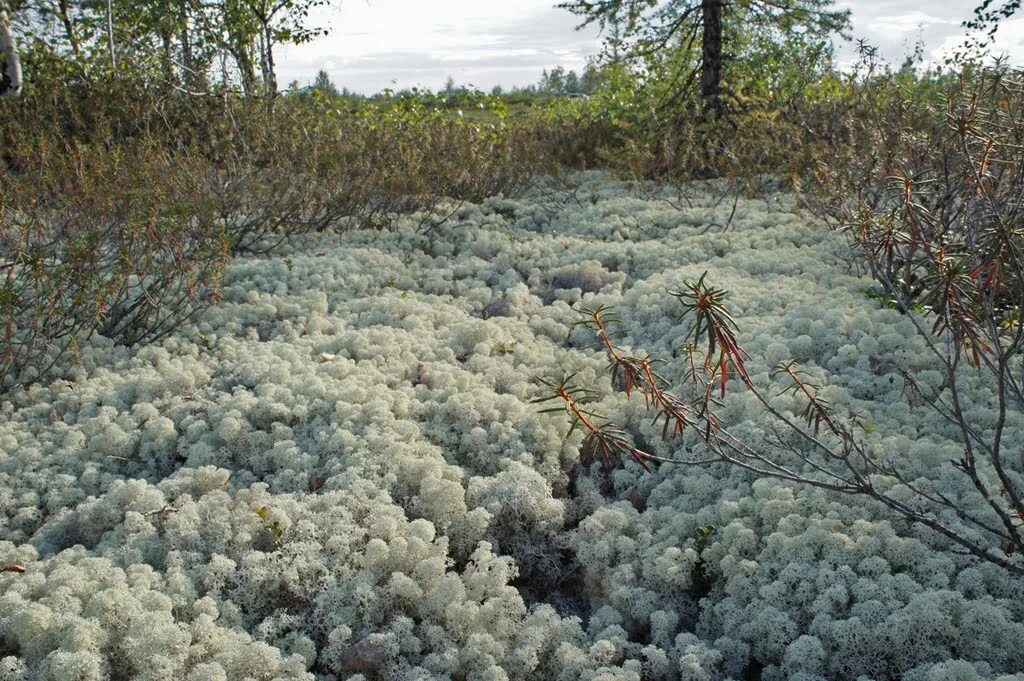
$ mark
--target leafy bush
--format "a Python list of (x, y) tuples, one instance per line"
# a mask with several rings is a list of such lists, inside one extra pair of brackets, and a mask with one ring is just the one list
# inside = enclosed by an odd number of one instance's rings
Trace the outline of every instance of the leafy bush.
[(0, 380), (5, 387), (36, 380), (71, 353), (73, 360), (77, 344), (96, 331), (128, 344), (158, 340), (216, 300), (221, 272), (226, 260), (226, 244), (222, 230), (215, 227), (212, 206), (202, 191), (193, 159), (171, 158), (151, 150), (120, 152), (88, 147), (53, 148), (47, 141), (18, 160), (18, 171), (5, 173), (0, 181), (2, 188), (0, 262), (5, 277), (0, 290), (0, 317), (4, 326)]
[[(1024, 488), (1014, 447), (1003, 439), (1007, 417), (1024, 412), (1024, 113), (1024, 73), (998, 64), (991, 68), (971, 67), (946, 87), (938, 107), (896, 91), (888, 107), (890, 115), (862, 123), (854, 131), (866, 144), (867, 153), (822, 166), (817, 177), (824, 193), (818, 209), (848, 234), (855, 253), (855, 262), (871, 274), (886, 299), (910, 318), (917, 333), (928, 342), (929, 351), (942, 362), (941, 385), (929, 386), (904, 367), (897, 367), (911, 395), (929, 405), (961, 434), (964, 455), (951, 464), (972, 481), (973, 490), (987, 505), (985, 517), (966, 512), (964, 520), (997, 541), (995, 556), (1024, 553)], [(970, 377), (961, 369), (965, 364), (976, 368), (994, 392), (998, 417), (992, 429), (981, 429), (966, 412), (961, 392)], [(963, 504), (921, 493), (929, 502), (963, 512)]]
[[(217, 282), (227, 254), (266, 252), (293, 235), (347, 225), (382, 228), (400, 214), (421, 213), (423, 230), (435, 229), (454, 215), (460, 204), (498, 194), (514, 195), (551, 162), (530, 120), (506, 124), (497, 108), (494, 120), (482, 121), (456, 115), (425, 96), (362, 105), (355, 112), (338, 110), (317, 101), (292, 100), (268, 112), (260, 103), (210, 97), (152, 97), (118, 80), (108, 99), (122, 99), (131, 118), (81, 84), (56, 85), (51, 99), (30, 98), (5, 106), (15, 124), (5, 130), (3, 265), (7, 276), (0, 313), (7, 330), (2, 377), (8, 387), (46, 374), (82, 337), (97, 331), (127, 344), (160, 339), (216, 297)], [(54, 128), (79, 141), (64, 145), (53, 132)]]
[[(352, 135), (364, 141), (362, 155), (375, 177), (371, 182), (374, 188), (362, 209), (365, 216), (386, 213), (434, 212), (447, 198), (457, 203), (482, 201), (486, 197), (502, 194), (517, 195), (536, 174), (551, 167), (549, 154), (536, 140), (529, 121), (510, 122), (505, 120), (502, 109), (489, 104), (490, 98), (482, 98), (477, 105), (491, 107), (493, 120), (479, 120), (437, 106), (430, 96), (399, 99), (384, 109), (371, 107), (357, 113)], [(431, 224), (452, 214), (450, 210), (428, 218)]]

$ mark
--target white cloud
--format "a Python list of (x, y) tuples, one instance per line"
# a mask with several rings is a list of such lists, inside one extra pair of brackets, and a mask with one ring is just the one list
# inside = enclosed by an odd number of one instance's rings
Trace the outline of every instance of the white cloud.
[[(601, 48), (597, 30), (575, 31), (579, 18), (554, 7), (555, 0), (505, 0), (501, 2), (472, 0), (346, 0), (336, 7), (321, 10), (313, 20), (331, 25), (331, 34), (307, 45), (282, 49), (279, 58), (281, 82), (310, 82), (318, 69), (325, 68), (337, 84), (363, 93), (415, 85), (440, 88), (448, 77), (486, 89), (498, 84), (506, 86), (536, 83), (543, 69), (561, 66), (578, 70)], [(882, 58), (897, 64), (921, 41), (926, 59), (936, 61), (963, 40), (962, 21), (970, 16), (978, 0), (938, 0), (924, 4), (919, 0), (846, 0), (838, 5), (853, 10), (853, 35), (877, 46)], [(1003, 22), (994, 51), (1008, 53), (1014, 61), (1024, 62), (1024, 20)], [(855, 56), (855, 43), (839, 44), (839, 59), (849, 61)]]
[[(1002, 56), (1008, 56), (1013, 63), (1019, 63), (1024, 62), (1024, 17), (1003, 22), (1000, 26), (990, 50), (993, 55)], [(933, 60), (939, 61), (945, 56), (963, 44), (963, 35), (952, 35), (947, 37), (931, 51), (930, 55)]]
[[(437, 88), (450, 76), (460, 83), (471, 83), (479, 87), (521, 85), (537, 81), (543, 69), (558, 66), (581, 69), (589, 56), (598, 52), (600, 44), (595, 31), (575, 32), (577, 19), (567, 11), (556, 9), (550, 0), (510, 0), (500, 3), (453, 0), (426, 3), (421, 0), (372, 0), (368, 2), (349, 2), (321, 14), (313, 20), (328, 21), (332, 28), (331, 34), (308, 45), (281, 50), (281, 81), (309, 81), (319, 68), (326, 68), (336, 83), (366, 93), (389, 87), (423, 86)], [(326, 67), (328, 59), (337, 65), (332, 69)]]
[(877, 16), (871, 24), (871, 30), (880, 34), (901, 34), (912, 33), (934, 25), (959, 27), (960, 22), (952, 19), (945, 19), (933, 16), (920, 11), (916, 11), (904, 14)]
[[(953, 48), (962, 44), (965, 38), (962, 22), (971, 17), (980, 0), (942, 0), (923, 3), (919, 0), (848, 0), (840, 4), (852, 10), (853, 38), (863, 38), (879, 49), (880, 57), (892, 63), (898, 63), (913, 50), (918, 42), (922, 43), (925, 60), (938, 63)], [(1018, 19), (1003, 23), (998, 34), (996, 52), (1005, 51), (1017, 62), (1024, 61), (1024, 48), (1021, 44), (1024, 31)], [(842, 60), (852, 60), (855, 50), (854, 43), (840, 45), (839, 54)]]

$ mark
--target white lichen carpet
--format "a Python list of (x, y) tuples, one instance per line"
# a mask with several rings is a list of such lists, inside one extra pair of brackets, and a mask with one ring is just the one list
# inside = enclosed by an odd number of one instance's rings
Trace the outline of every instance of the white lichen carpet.
[[(0, 410), (0, 567), (23, 567), (0, 574), (0, 680), (457, 679), (461, 680), (892, 679), (992, 679), (1024, 670), (1024, 588), (1000, 570), (955, 554), (928, 532), (899, 523), (870, 502), (754, 477), (726, 466), (663, 466), (649, 475), (630, 463), (610, 473), (578, 462), (580, 438), (564, 416), (538, 413), (539, 377), (571, 372), (606, 396), (594, 409), (628, 427), (659, 456), (685, 456), (700, 444), (692, 435), (664, 442), (641, 402), (612, 389), (606, 362), (569, 304), (580, 300), (615, 305), (623, 322), (619, 343), (669, 360), (662, 371), (669, 380), (682, 374), (679, 346), (688, 326), (679, 302), (666, 294), (709, 270), (710, 281), (732, 291), (731, 306), (754, 380), (769, 387), (774, 363), (795, 358), (816, 378), (833, 406), (861, 411), (874, 445), (933, 475), (959, 451), (952, 433), (927, 408), (909, 408), (892, 373), (879, 368), (888, 357), (916, 370), (922, 381), (942, 382), (906, 319), (865, 297), (842, 263), (843, 238), (792, 212), (793, 200), (741, 200), (729, 230), (711, 226), (728, 216), (732, 202), (674, 207), (598, 175), (585, 175), (574, 194), (540, 185), (520, 200), (493, 199), (465, 208), (429, 238), (404, 218), (391, 231), (324, 234), (297, 239), (270, 256), (237, 259), (228, 270), (224, 303), (159, 345), (130, 350), (96, 339), (82, 346), (80, 363), (63, 379), (5, 399)], [(733, 430), (754, 441), (766, 434), (757, 405), (736, 381), (723, 413)], [(977, 385), (972, 410), (979, 429), (992, 419), (989, 390)], [(935, 482), (954, 497), (965, 481), (942, 475)], [(1024, 426), (1014, 422), (1006, 437), (1024, 442)], [(699, 556), (699, 528), (712, 528)]]

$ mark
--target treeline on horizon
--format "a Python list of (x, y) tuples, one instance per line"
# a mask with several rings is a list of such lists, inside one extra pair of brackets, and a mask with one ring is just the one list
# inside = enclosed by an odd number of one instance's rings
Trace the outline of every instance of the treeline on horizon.
[[(563, 96), (589, 95), (598, 91), (603, 78), (603, 70), (596, 60), (591, 59), (580, 74), (560, 66), (543, 70), (539, 81), (530, 85), (505, 87), (499, 84), (494, 86), (487, 92), (490, 96), (503, 98), (510, 103), (531, 103), (540, 98)], [(482, 95), (483, 91), (470, 84), (459, 84), (449, 75), (443, 88), (434, 92), (428, 89), (408, 87), (396, 90), (386, 89), (370, 94), (355, 92), (344, 86), (339, 89), (326, 70), (320, 69), (309, 85), (301, 85), (298, 80), (293, 80), (283, 94), (287, 96), (306, 96), (317, 93), (323, 96), (344, 99), (368, 99), (413, 98), (425, 93), (435, 94), (454, 102), (461, 97)]]

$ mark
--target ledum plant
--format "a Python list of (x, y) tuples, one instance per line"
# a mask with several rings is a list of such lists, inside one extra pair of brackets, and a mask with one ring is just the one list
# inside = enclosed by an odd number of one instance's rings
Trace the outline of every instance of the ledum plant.
[[(688, 311), (696, 312), (697, 322), (688, 337), (697, 340), (705, 337), (708, 349), (700, 368), (699, 375), (710, 378), (694, 398), (685, 400), (669, 390), (667, 382), (654, 370), (659, 360), (649, 356), (637, 357), (616, 346), (611, 337), (610, 327), (621, 324), (611, 307), (604, 306), (579, 308), (583, 318), (575, 325), (591, 328), (610, 360), (609, 367), (613, 381), (622, 386), (628, 398), (636, 391), (643, 396), (646, 406), (654, 412), (654, 423), (660, 424), (662, 437), (675, 437), (688, 428), (698, 428), (706, 440), (721, 429), (721, 423), (714, 411), (714, 385), (720, 380), (721, 396), (725, 394), (729, 363), (733, 365), (745, 383), (750, 381), (743, 364), (742, 352), (736, 343), (734, 322), (722, 302), (727, 292), (709, 287), (705, 284), (706, 273), (699, 281), (687, 285), (687, 291), (672, 294), (680, 299)], [(626, 454), (646, 470), (650, 470), (649, 463), (678, 463), (682, 461), (657, 456), (633, 446), (623, 428), (582, 407), (599, 395), (594, 391), (576, 386), (570, 376), (556, 381), (540, 379), (552, 392), (535, 402), (561, 401), (561, 405), (542, 410), (549, 413), (565, 411), (572, 417), (572, 429), (583, 428), (586, 432), (581, 452), (584, 460), (598, 455), (607, 468), (619, 456)], [(687, 343), (691, 381), (698, 384), (698, 367), (694, 359), (695, 343)]]
[[(869, 497), (910, 523), (926, 526), (951, 542), (960, 551), (1024, 577), (1024, 546), (1019, 515), (1014, 515), (1012, 496), (991, 494), (975, 500), (952, 494), (920, 476), (899, 452), (879, 452), (869, 441), (860, 415), (839, 412), (820, 396), (820, 386), (792, 361), (778, 364), (770, 374), (772, 387), (759, 386), (747, 371), (737, 325), (727, 309), (728, 291), (709, 285), (707, 273), (670, 294), (680, 302), (682, 315), (692, 323), (682, 342), (682, 382), (673, 388), (655, 369), (664, 362), (647, 354), (635, 355), (616, 344), (613, 336), (621, 321), (610, 306), (580, 307), (578, 325), (592, 331), (601, 350), (608, 356), (612, 382), (630, 399), (639, 394), (665, 440), (675, 438), (689, 430), (698, 434), (699, 445), (676, 458), (655, 455), (637, 446), (627, 429), (587, 409), (601, 394), (577, 383), (574, 376), (542, 381), (549, 391), (535, 402), (549, 404), (543, 411), (566, 413), (573, 428), (585, 431), (580, 454), (584, 461), (600, 459), (607, 470), (628, 458), (647, 471), (661, 464), (706, 465), (725, 461), (759, 476), (785, 480), (835, 492)], [(734, 433), (718, 414), (730, 384), (729, 377), (735, 375), (761, 406), (771, 434), (753, 443)], [(952, 463), (958, 470), (998, 487), (998, 478), (978, 458)], [(799, 415), (780, 408), (776, 398), (788, 392), (801, 407)], [(976, 450), (984, 436), (972, 429), (965, 435)]]

